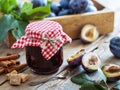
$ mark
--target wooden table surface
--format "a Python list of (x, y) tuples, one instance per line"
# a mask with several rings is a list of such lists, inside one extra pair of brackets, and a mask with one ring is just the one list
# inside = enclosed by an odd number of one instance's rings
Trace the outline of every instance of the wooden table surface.
[[(100, 58), (102, 62), (102, 65), (110, 63), (119, 64), (120, 62), (120, 60), (114, 57), (112, 53), (110, 52), (109, 47), (109, 40), (113, 37), (117, 35), (119, 35), (120, 29), (120, 17), (119, 7), (116, 7), (116, 9), (114, 9), (115, 13), (115, 20), (114, 31), (111, 33), (107, 35), (100, 37), (100, 39), (99, 39), (94, 42), (90, 44), (83, 45), (79, 40), (75, 40), (70, 44), (66, 44), (64, 47), (64, 62), (60, 68), (58, 72), (50, 75), (39, 75), (32, 73), (30, 69), (28, 69), (25, 71), (23, 72), (29, 74), (30, 76), (29, 80), (27, 82), (23, 83), (19, 86), (12, 86), (7, 82), (1, 86), (0, 85), (0, 90), (79, 90), (80, 86), (79, 86), (75, 84), (70, 81), (71, 77), (75, 75), (76, 74), (81, 72), (81, 65), (79, 68), (73, 69), (73, 71), (68, 75), (66, 79), (52, 80), (45, 83), (41, 85), (42, 84), (35, 86), (29, 86), (28, 83), (32, 81), (45, 79), (46, 78), (50, 78), (57, 75), (64, 67), (68, 65), (66, 61), (68, 57), (69, 57), (77, 52), (82, 48), (87, 48), (87, 50), (89, 50), (96, 45), (99, 45), (99, 47), (96, 51), (95, 49), (95, 53), (97, 53)], [(23, 49), (9, 49), (5, 43), (1, 43), (3, 44), (0, 44), (0, 56), (7, 55), (5, 54), (10, 52), (15, 53), (17, 52), (22, 56), (18, 59), (22, 62), (26, 62), (25, 55), (25, 50)], [(6, 78), (5, 75), (0, 75), (0, 82), (1, 82)], [(91, 78), (95, 79), (97, 77), (97, 73)], [(113, 2), (115, 3), (114, 0)], [(104, 1), (106, 0), (102, 0)]]

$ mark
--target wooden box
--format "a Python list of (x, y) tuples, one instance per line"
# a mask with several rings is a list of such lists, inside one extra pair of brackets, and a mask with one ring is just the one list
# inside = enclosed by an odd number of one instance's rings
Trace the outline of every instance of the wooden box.
[[(104, 7), (95, 0), (93, 0), (94, 3), (98, 10), (97, 12), (92, 12), (80, 14), (73, 15), (59, 16), (60, 17), (45, 18), (47, 19), (56, 21), (62, 25), (64, 32), (68, 34), (72, 39), (76, 39), (78, 38), (82, 27), (86, 24), (92, 24), (97, 26), (100, 34), (105, 34), (109, 33), (113, 31), (114, 23), (114, 12), (109, 10), (104, 10), (107, 8), (105, 7)], [(8, 33), (7, 42), (8, 46), (11, 47), (11, 46), (15, 41), (14, 37), (10, 34), (12, 33)]]
[(97, 7), (98, 11), (96, 12), (90, 12), (81, 14), (73, 15), (62, 16), (50, 18), (48, 19), (53, 20), (59, 22), (62, 26), (65, 33), (67, 33), (72, 39), (76, 39), (78, 38), (82, 27), (86, 24), (92, 24), (98, 27), (99, 33), (101, 34), (105, 34), (109, 33), (113, 31), (114, 23), (114, 12), (109, 10), (105, 7), (104, 7), (100, 4), (96, 1), (98, 0), (91, 0), (93, 1), (95, 6)]

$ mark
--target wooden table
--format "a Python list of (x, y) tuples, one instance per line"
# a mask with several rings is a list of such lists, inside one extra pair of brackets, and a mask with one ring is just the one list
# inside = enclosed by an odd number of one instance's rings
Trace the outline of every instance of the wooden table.
[[(101, 37), (96, 41), (90, 44), (84, 45), (78, 40), (74, 40), (71, 44), (66, 44), (64, 47), (64, 62), (57, 73), (49, 75), (39, 75), (32, 73), (30, 69), (28, 69), (25, 71), (23, 72), (29, 74), (30, 76), (29, 80), (27, 82), (23, 83), (19, 86), (12, 86), (7, 82), (1, 86), (0, 85), (0, 90), (79, 90), (80, 86), (77, 85), (71, 82), (71, 77), (78, 73), (80, 73), (82, 69), (81, 70), (81, 65), (79, 68), (73, 69), (73, 71), (68, 75), (66, 79), (51, 80), (41, 85), (33, 86), (29, 86), (28, 83), (32, 81), (45, 79), (46, 78), (50, 78), (57, 75), (64, 67), (68, 65), (66, 61), (68, 57), (69, 57), (77, 52), (82, 48), (84, 48), (88, 47), (87, 50), (89, 50), (96, 45), (100, 44), (99, 45), (99, 47), (96, 51), (95, 49), (95, 53), (97, 53), (100, 58), (102, 62), (102, 65), (110, 63), (119, 64), (120, 62), (120, 60), (114, 57), (112, 53), (110, 52), (109, 47), (109, 40), (113, 37), (119, 34), (118, 32), (120, 32), (120, 26), (119, 28), (120, 22), (120, 12), (118, 12), (118, 7), (115, 11), (115, 20), (114, 31), (111, 33), (107, 35)], [(18, 49), (9, 49), (5, 43), (2, 43), (0, 46), (0, 56), (7, 55), (5, 54), (10, 52), (15, 53), (19, 53), (21, 56), (19, 60), (24, 63), (25, 62), (26, 62), (25, 54), (25, 50), (23, 48), (22, 50)], [(0, 75), (0, 82), (6, 78), (5, 75)], [(95, 79), (97, 77), (97, 73), (91, 78)]]

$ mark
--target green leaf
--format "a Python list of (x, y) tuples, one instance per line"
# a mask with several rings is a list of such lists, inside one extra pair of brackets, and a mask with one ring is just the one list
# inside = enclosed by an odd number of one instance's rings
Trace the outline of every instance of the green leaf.
[(98, 74), (105, 83), (106, 83), (107, 79), (102, 70), (100, 69), (102, 68), (98, 68)]
[[(32, 10), (28, 15), (31, 20), (34, 19), (42, 19), (46, 17), (50, 14), (50, 10), (49, 6), (45, 6), (43, 7), (39, 7)], [(39, 11), (39, 12), (38, 13), (38, 11)]]
[[(82, 86), (81, 87), (79, 90), (107, 90), (107, 87), (104, 86), (96, 82), (92, 81), (90, 77), (84, 72), (83, 72), (79, 74), (78, 74), (75, 76), (71, 78), (71, 80), (72, 82), (77, 84)], [(100, 73), (101, 73), (101, 72), (100, 71)]]
[(79, 90), (99, 90), (95, 88), (97, 87), (93, 86), (95, 85), (90, 83), (87, 83), (83, 84)]
[(108, 90), (102, 86), (98, 84), (88, 83), (84, 83), (79, 90)]
[(4, 16), (0, 17), (0, 42), (2, 42), (7, 35), (8, 31), (11, 30), (12, 30), (12, 32), (13, 36), (17, 39), (21, 37), (23, 34), (24, 36), (24, 30), (26, 26), (27, 25), (29, 20), (42, 19), (48, 16), (50, 12), (50, 3), (48, 0), (48, 4), (49, 5), (35, 8), (32, 7), (34, 6), (30, 3), (24, 3), (24, 5), (22, 5), (22, 9), (21, 7), (20, 9), (16, 1), (16, 0), (0, 0), (0, 12), (4, 13)]
[(1, 1), (3, 0), (0, 0), (0, 13), (2, 10), (2, 4)]
[(118, 84), (112, 87), (112, 89), (116, 90), (120, 90), (120, 83), (118, 83)]
[(14, 18), (18, 20), (22, 20), (22, 16), (21, 18), (20, 13), (21, 12), (13, 10), (10, 14), (14, 16)]
[(71, 81), (74, 83), (81, 85), (85, 83), (93, 83), (93, 82), (89, 76), (84, 72), (81, 73), (71, 78)]
[(16, 0), (8, 0), (9, 2), (9, 12), (12, 12), (13, 9), (17, 9), (18, 7)]
[(7, 35), (8, 31), (12, 29), (11, 25), (12, 21), (13, 23), (15, 19), (14, 18), (12, 15), (9, 15), (5, 14), (4, 16), (0, 18), (0, 42), (2, 42)]
[(15, 20), (13, 16), (11, 15), (9, 15), (5, 14), (4, 16), (0, 18), (0, 42), (2, 42), (7, 35), (8, 31), (11, 30), (12, 30), (12, 32), (13, 36), (17, 39), (24, 35), (24, 32), (25, 28), (28, 24), (28, 22), (21, 21)]
[(25, 32), (25, 27), (29, 24), (27, 22), (21, 21), (17, 21), (17, 20), (13, 22), (11, 27), (13, 28), (12, 31), (13, 36), (17, 39), (18, 39), (25, 34), (24, 30)]
[(12, 11), (12, 10), (17, 8), (17, 4), (16, 0), (0, 0), (0, 11), (7, 14)]
[(21, 9), (21, 13), (24, 13), (29, 14), (29, 11), (30, 13), (33, 7), (33, 4), (31, 3), (29, 3), (25, 2), (22, 7)]
[(108, 84), (103, 80), (102, 80), (98, 83), (101, 85), (107, 88), (109, 88)]
[(26, 26), (30, 23), (28, 22), (22, 21), (18, 21), (19, 26), (18, 29), (23, 36), (25, 34), (25, 30)]
[(47, 6), (44, 6), (33, 8), (33, 5), (30, 3), (26, 3), (28, 2), (24, 3), (20, 11), (21, 12), (21, 16), (23, 19), (24, 20), (31, 20), (35, 19), (33, 20), (38, 19), (42, 19), (46, 17), (50, 14), (50, 3), (49, 1)]

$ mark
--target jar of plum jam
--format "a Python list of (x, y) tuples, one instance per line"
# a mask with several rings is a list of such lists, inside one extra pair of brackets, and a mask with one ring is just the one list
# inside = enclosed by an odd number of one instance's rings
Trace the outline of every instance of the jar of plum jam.
[(60, 66), (62, 65), (63, 61), (63, 47), (64, 43), (69, 42), (71, 42), (71, 38), (66, 34), (64, 33), (60, 24), (54, 21), (44, 20), (40, 21), (36, 21), (31, 23), (26, 27), (25, 32), (25, 36), (23, 36), (19, 39), (13, 44), (12, 48), (21, 48), (25, 47), (26, 55), (26, 60), (28, 65), (31, 69), (34, 72), (38, 74), (49, 74), (57, 72)]
[(39, 47), (27, 46), (26, 49), (26, 54), (27, 62), (28, 66), (32, 69), (33, 72), (40, 74), (50, 74), (55, 72), (58, 71), (59, 68), (63, 62), (63, 48), (61, 47), (54, 56), (51, 56), (53, 57), (49, 60), (46, 60), (42, 55), (40, 52), (41, 52), (41, 48)]

